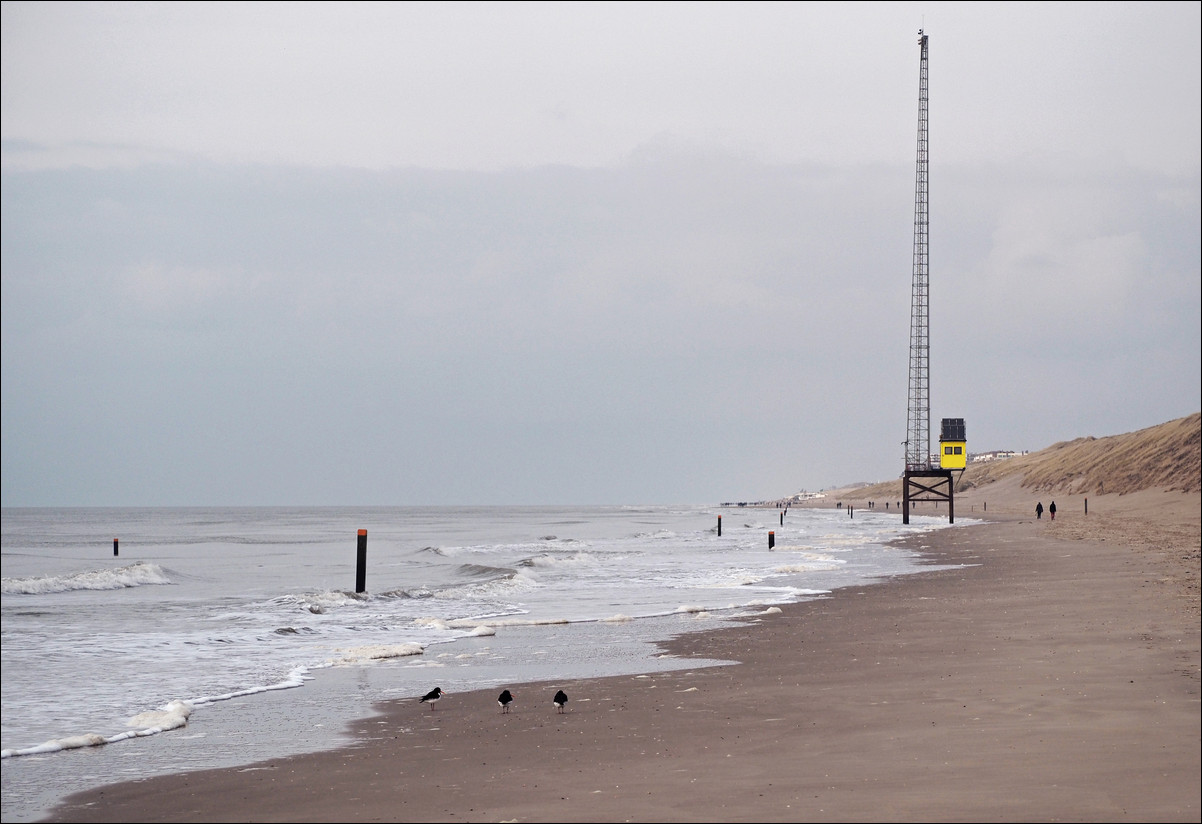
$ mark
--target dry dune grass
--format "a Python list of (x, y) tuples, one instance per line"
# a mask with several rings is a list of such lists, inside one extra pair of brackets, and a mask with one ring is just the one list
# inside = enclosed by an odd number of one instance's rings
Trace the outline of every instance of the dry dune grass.
[(1037, 452), (1005, 460), (974, 465), (966, 470), (957, 487), (964, 490), (982, 486), (1010, 475), (1021, 474), (1022, 486), (1036, 492), (1060, 492), (1068, 494), (1127, 494), (1152, 489), (1197, 493), (1202, 489), (1202, 412), (1131, 433), (1100, 438), (1088, 437), (1058, 443)]

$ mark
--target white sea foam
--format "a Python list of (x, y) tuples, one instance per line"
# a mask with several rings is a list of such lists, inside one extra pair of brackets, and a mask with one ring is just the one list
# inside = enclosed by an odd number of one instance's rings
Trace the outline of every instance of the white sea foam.
[(415, 619), (413, 623), (417, 626), (430, 628), (440, 630), (449, 630), (452, 626), (446, 619), (432, 616), (423, 616)]
[(143, 712), (133, 717), (127, 722), (129, 726), (141, 732), (152, 730), (159, 732), (180, 727), (185, 725), (192, 712), (193, 708), (189, 702), (179, 700), (170, 702), (161, 709)]
[(18, 750), (8, 749), (0, 751), (0, 758), (31, 755), (110, 744), (131, 738), (152, 735), (185, 726), (193, 708), (190, 702), (175, 700), (159, 709), (141, 713), (129, 719), (126, 725), (132, 729), (108, 737), (93, 733), (68, 736), (49, 741), (37, 746)]
[(373, 661), (407, 657), (423, 654), (424, 650), (421, 645), (412, 643), (395, 645), (372, 645), (338, 650), (340, 657), (331, 663), (337, 666), (355, 665)]
[(517, 616), (502, 617), (461, 619), (441, 623), (448, 629), (468, 629), (470, 635), (486, 634), (479, 631), (485, 628), (491, 630), (494, 635), (496, 628), (545, 626), (567, 624), (572, 622), (562, 617), (532, 618)]

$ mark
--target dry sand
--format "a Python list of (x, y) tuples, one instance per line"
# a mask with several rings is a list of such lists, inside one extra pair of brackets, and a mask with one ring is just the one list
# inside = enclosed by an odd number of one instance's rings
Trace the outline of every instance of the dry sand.
[[(265, 762), (256, 766), (152, 778), (98, 789), (73, 798), (48, 820), (65, 822), (488, 821), (1195, 821), (1201, 816), (1198, 565), (1200, 496), (1196, 493), (1157, 492), (1091, 497), (1086, 515), (1084, 496), (1057, 497), (1057, 521), (1034, 519), (1035, 496), (1015, 484), (1000, 483), (956, 499), (957, 527), (915, 539), (934, 563), (956, 565), (797, 604), (741, 627), (687, 636), (667, 645), (674, 654), (740, 661), (740, 665), (551, 684), (509, 685), (517, 698), (511, 714), (500, 714), (494, 692), (451, 695), (433, 710), (415, 700), (390, 703), (353, 728), (354, 743), (345, 749)], [(565, 713), (557, 714), (549, 698), (561, 686), (571, 696)], [(965, 520), (985, 516), (991, 523), (965, 527)]]

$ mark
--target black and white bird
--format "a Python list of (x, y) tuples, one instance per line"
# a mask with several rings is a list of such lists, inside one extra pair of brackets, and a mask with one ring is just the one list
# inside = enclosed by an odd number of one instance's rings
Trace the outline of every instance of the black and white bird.
[(431, 710), (434, 710), (434, 705), (442, 696), (442, 691), (440, 687), (437, 687), (424, 695), (420, 700), (419, 703), (425, 703), (427, 702), (431, 704)]
[(511, 693), (507, 688), (498, 696), (498, 703), (501, 708), (503, 713), (508, 713), (510, 710), (510, 705), (514, 699)]
[(564, 708), (568, 700), (566, 693), (562, 690), (558, 690), (553, 699), (553, 704), (557, 707), (557, 711), (561, 713), (564, 712)]

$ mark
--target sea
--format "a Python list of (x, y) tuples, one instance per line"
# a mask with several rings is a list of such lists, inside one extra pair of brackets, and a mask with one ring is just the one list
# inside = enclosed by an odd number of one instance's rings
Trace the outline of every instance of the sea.
[[(897, 509), (720, 505), (631, 506), (10, 508), (2, 509), (2, 821), (36, 821), (67, 795), (114, 782), (211, 767), (233, 767), (349, 744), (349, 721), (371, 717), (376, 701), (415, 700), (436, 686), (444, 690), (443, 707), (468, 691), (728, 664), (666, 655), (656, 641), (771, 617), (783, 604), (838, 596), (838, 589), (932, 569), (915, 551), (891, 543), (904, 536), (973, 523), (913, 514), (905, 526)], [(516, 706), (551, 699), (515, 690)]]

